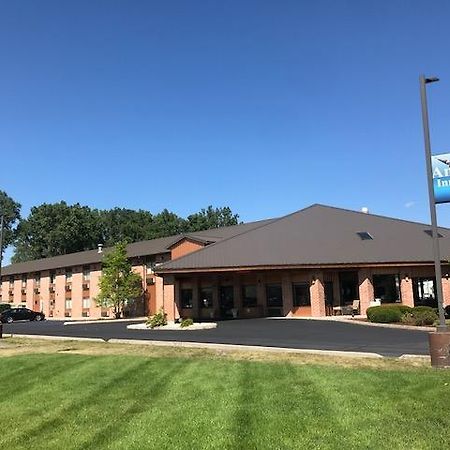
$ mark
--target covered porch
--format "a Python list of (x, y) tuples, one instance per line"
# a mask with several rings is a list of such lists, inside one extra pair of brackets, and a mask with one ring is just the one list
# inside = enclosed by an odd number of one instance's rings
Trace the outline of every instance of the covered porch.
[[(188, 317), (199, 320), (242, 318), (253, 318), (271, 316), (290, 317), (295, 316), (318, 317), (336, 314), (337, 311), (349, 311), (355, 300), (359, 300), (359, 313), (364, 315), (367, 309), (376, 298), (382, 303), (401, 303), (412, 306), (431, 302), (434, 297), (433, 267), (360, 267), (312, 269), (290, 269), (242, 270), (219, 272), (164, 274), (161, 283), (163, 306), (169, 320)], [(450, 303), (450, 295), (449, 268), (444, 266), (443, 275), (444, 298)]]

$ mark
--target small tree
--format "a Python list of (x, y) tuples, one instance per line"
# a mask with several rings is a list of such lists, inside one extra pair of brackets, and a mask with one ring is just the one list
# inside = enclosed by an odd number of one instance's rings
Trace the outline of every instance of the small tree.
[(123, 313), (124, 307), (136, 300), (136, 298), (142, 294), (142, 280), (140, 276), (132, 271), (132, 266), (127, 257), (126, 250), (126, 242), (119, 242), (113, 250), (105, 255), (102, 262), (102, 274), (99, 280), (100, 293), (95, 300), (98, 305), (105, 308), (113, 308), (114, 312), (116, 318), (120, 318)]

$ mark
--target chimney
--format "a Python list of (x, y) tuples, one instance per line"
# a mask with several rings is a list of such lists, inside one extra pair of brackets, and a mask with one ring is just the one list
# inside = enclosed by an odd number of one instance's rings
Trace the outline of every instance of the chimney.
[(369, 211), (368, 207), (362, 207), (361, 210), (362, 213), (367, 214), (369, 213)]
[(98, 244), (98, 252), (100, 255), (103, 251), (103, 244)]

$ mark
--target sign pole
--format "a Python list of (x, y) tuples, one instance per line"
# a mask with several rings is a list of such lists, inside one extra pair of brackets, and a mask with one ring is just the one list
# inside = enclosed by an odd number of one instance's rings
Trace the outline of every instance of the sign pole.
[(428, 110), (427, 103), (426, 84), (438, 81), (438, 78), (426, 78), (423, 74), (420, 77), (420, 85), (422, 116), (424, 137), (426, 165), (428, 186), (430, 214), (431, 220), (433, 248), (436, 283), (436, 291), (439, 316), (439, 324), (436, 331), (447, 331), (443, 302), (442, 277), (438, 230), (437, 223), (436, 206), (434, 196), (433, 179), (431, 157), (432, 159), (431, 151)]

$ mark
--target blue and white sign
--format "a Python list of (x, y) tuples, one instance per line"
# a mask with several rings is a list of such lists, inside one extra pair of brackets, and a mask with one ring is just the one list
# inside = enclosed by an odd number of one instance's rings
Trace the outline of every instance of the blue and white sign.
[(435, 203), (445, 203), (450, 202), (450, 152), (445, 154), (435, 155), (432, 156), (432, 169), (433, 181), (434, 195)]

